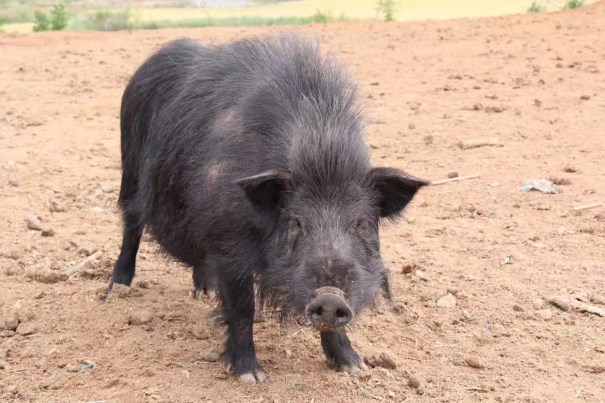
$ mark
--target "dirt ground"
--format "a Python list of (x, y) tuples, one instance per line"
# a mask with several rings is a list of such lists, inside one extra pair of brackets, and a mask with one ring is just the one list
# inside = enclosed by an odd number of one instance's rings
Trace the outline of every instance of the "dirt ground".
[[(317, 25), (301, 29), (323, 39), (324, 49), (337, 53), (359, 82), (370, 125), (367, 133), (375, 164), (398, 167), (424, 179), (439, 180), (454, 172), (480, 177), (426, 188), (411, 205), (403, 221), (383, 227), (383, 257), (390, 268), (396, 301), (394, 308), (382, 303), (358, 321), (350, 338), (364, 357), (388, 352), (395, 357), (396, 369), (377, 367), (357, 376), (331, 371), (323, 358), (318, 335), (310, 330), (259, 323), (255, 329), (258, 358), (272, 378), (263, 386), (245, 386), (228, 377), (211, 353), (220, 352), (223, 330), (208, 321), (214, 304), (191, 299), (190, 271), (163, 256), (150, 238), (142, 243), (135, 286), (128, 295), (101, 298), (121, 242), (121, 225), (116, 203), (120, 177), (118, 112), (121, 94), (128, 78), (149, 53), (170, 39), (188, 35), (205, 43), (217, 43), (273, 29), (204, 29), (99, 33), (48, 33), (22, 36), (0, 35), (0, 326), (11, 329), (0, 332), (0, 400), (49, 402), (338, 401), (605, 401), (605, 317), (572, 309), (566, 311), (548, 303), (552, 296), (571, 293), (595, 307), (605, 308), (605, 206), (576, 211), (572, 208), (605, 201), (605, 3), (575, 11), (485, 19), (438, 22)], [(561, 193), (520, 192), (524, 180), (550, 178), (561, 184)], [(63, 272), (98, 247), (103, 256), (66, 281)], [(26, 217), (37, 213), (45, 232), (27, 229)], [(478, 140), (497, 140), (497, 145), (466, 149), (458, 145)], [(418, 380), (420, 387), (410, 386), (408, 376)]]

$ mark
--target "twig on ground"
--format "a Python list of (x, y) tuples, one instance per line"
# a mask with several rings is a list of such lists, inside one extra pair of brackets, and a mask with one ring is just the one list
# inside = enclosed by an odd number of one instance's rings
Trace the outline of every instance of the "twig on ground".
[(461, 181), (465, 180), (478, 178), (481, 175), (477, 174), (476, 175), (462, 176), (435, 181), (429, 184), (433, 186), (440, 185), (448, 183)]

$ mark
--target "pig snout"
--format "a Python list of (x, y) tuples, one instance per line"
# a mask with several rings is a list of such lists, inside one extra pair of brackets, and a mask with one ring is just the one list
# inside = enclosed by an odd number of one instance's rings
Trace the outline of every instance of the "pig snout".
[(315, 291), (313, 300), (306, 306), (306, 313), (307, 317), (315, 327), (323, 329), (334, 329), (345, 326), (353, 319), (353, 312), (347, 303), (344, 297), (344, 293), (339, 289), (331, 287), (323, 287), (323, 289), (319, 289)]

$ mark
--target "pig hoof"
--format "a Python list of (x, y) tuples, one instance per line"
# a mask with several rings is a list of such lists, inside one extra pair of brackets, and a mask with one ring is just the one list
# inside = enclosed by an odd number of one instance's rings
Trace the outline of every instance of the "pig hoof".
[(242, 374), (238, 378), (240, 382), (250, 385), (258, 383), (266, 383), (266, 382), (268, 378), (264, 371), (260, 370), (257, 370), (253, 372), (255, 373), (250, 372)]
[(193, 298), (196, 300), (201, 300), (201, 299), (203, 292), (202, 290), (197, 290), (196, 288), (193, 293)]
[(368, 369), (367, 365), (362, 362), (357, 365), (342, 365), (340, 366), (340, 370), (346, 372), (350, 374), (355, 374), (361, 371), (364, 371)]
[(207, 296), (210, 301), (215, 300), (217, 298), (217, 294), (215, 290), (208, 290), (206, 293)]

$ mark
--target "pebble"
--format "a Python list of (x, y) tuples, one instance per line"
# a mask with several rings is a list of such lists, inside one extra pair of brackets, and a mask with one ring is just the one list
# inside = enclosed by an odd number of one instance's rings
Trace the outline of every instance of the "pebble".
[(18, 260), (22, 257), (22, 253), (18, 250), (16, 249), (12, 249), (14, 250), (10, 250), (0, 253), (0, 256), (4, 257), (8, 259)]
[(52, 200), (49, 200), (49, 203), (48, 207), (50, 212), (65, 212), (66, 210), (65, 206), (58, 201), (54, 199), (50, 199)]
[(453, 172), (448, 173), (448, 178), (454, 178), (459, 177), (459, 173), (455, 171)]
[(28, 229), (39, 231), (42, 231), (42, 225), (40, 219), (37, 215), (32, 213), (32, 214), (28, 215), (26, 219)]
[(413, 388), (420, 388), (421, 384), (422, 384), (420, 379), (414, 375), (409, 375), (408, 378), (408, 385)]
[(404, 274), (408, 274), (413, 273), (416, 268), (416, 265), (412, 264), (405, 264), (402, 268), (402, 273)]
[(541, 319), (546, 321), (552, 319), (553, 314), (551, 310), (549, 309), (541, 309), (536, 312), (536, 315)]
[(137, 284), (139, 288), (144, 289), (148, 289), (150, 288), (150, 284), (149, 281), (145, 280), (142, 280), (137, 283)]
[(42, 235), (44, 237), (53, 237), (55, 235), (55, 231), (53, 229), (49, 228), (42, 230), (41, 236)]
[(538, 310), (543, 309), (545, 305), (545, 303), (544, 299), (540, 298), (537, 298), (533, 299), (532, 303), (535, 309)]
[(19, 185), (19, 182), (17, 180), (13, 179), (9, 179), (8, 182), (9, 186), (16, 187), (20, 186)]
[(7, 330), (4, 330), (0, 331), (0, 338), (12, 337), (13, 336), (16, 334), (14, 331)]
[(89, 256), (93, 254), (98, 251), (98, 249), (94, 244), (90, 243), (84, 243), (78, 247), (77, 252), (80, 255), (85, 256)]
[(215, 352), (211, 351), (202, 355), (201, 359), (204, 361), (209, 362), (214, 362), (218, 361), (219, 357), (219, 355)]
[(469, 367), (477, 369), (482, 369), (486, 367), (484, 365), (478, 357), (471, 356), (473, 357), (467, 357), (465, 360), (466, 363)]
[(415, 273), (416, 277), (417, 277), (422, 280), (427, 281), (428, 281), (428, 278), (426, 274), (423, 270), (416, 270)]
[(152, 316), (151, 312), (145, 310), (141, 310), (131, 314), (128, 320), (128, 323), (132, 325), (143, 325), (147, 324), (151, 322), (153, 316)]
[(16, 330), (16, 333), (20, 335), (25, 336), (33, 334), (37, 332), (37, 329), (34, 323), (20, 323)]
[(452, 308), (456, 306), (457, 302), (455, 296), (450, 293), (449, 293), (437, 299), (437, 307), (444, 308)]
[(292, 353), (291, 350), (287, 349), (286, 348), (285, 353), (286, 358), (290, 359), (292, 357)]
[(101, 186), (102, 193), (113, 193), (115, 189), (113, 186), (109, 185), (105, 185)]
[(590, 100), (590, 96), (588, 95), (581, 95), (580, 99), (583, 100)]
[(513, 310), (517, 312), (524, 312), (525, 310), (524, 308), (517, 304), (514, 304), (513, 306)]

